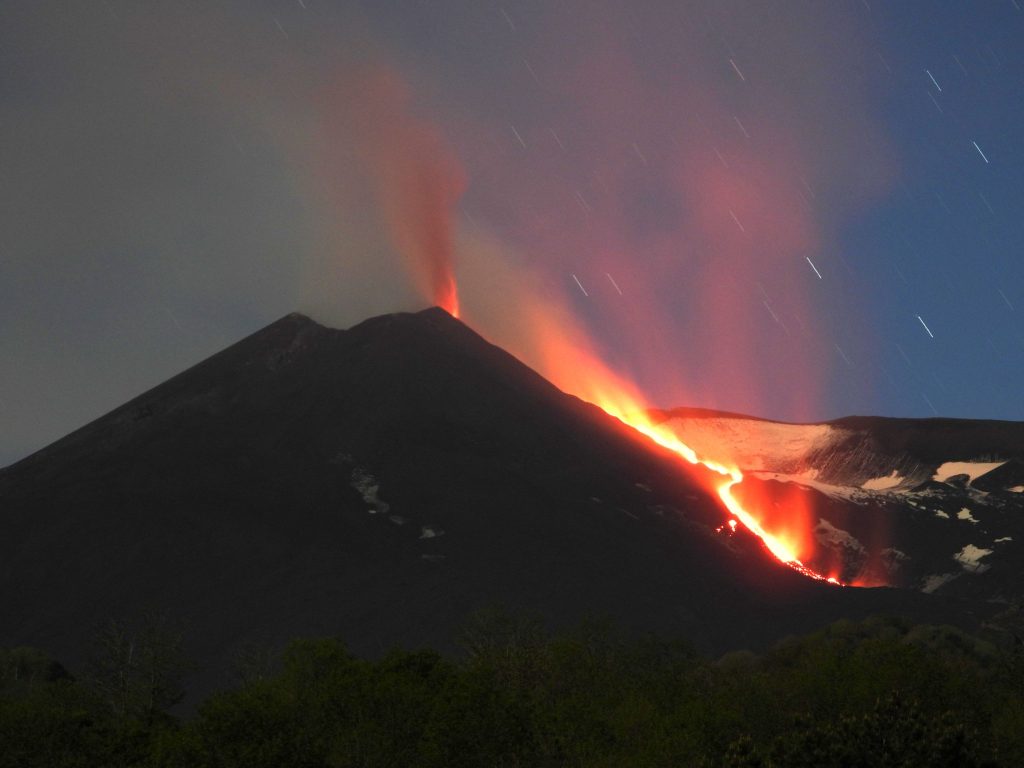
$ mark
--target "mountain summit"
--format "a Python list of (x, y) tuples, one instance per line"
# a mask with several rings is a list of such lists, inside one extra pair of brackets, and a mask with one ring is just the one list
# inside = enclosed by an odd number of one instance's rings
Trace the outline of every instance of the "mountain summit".
[(680, 633), (708, 652), (764, 645), (785, 634), (812, 629), (832, 619), (899, 610), (927, 619), (953, 614), (944, 602), (894, 590), (841, 589), (809, 581), (771, 559), (753, 536), (716, 534), (727, 516), (700, 480), (699, 472), (597, 408), (565, 393), (440, 309), (372, 318), (348, 330), (328, 329), (301, 315), (290, 314), (0, 473), (0, 503), (6, 529), (0, 541), (0, 645), (29, 644), (45, 648), (74, 667), (96, 622), (156, 609), (186, 621), (193, 652), (207, 672), (199, 687), (213, 686), (234, 650), (251, 641), (276, 646), (297, 635), (339, 635), (358, 653), (375, 653), (394, 644), (451, 648), (455, 633), (473, 611), (498, 604), (540, 615), (555, 626), (604, 615), (630, 630)]

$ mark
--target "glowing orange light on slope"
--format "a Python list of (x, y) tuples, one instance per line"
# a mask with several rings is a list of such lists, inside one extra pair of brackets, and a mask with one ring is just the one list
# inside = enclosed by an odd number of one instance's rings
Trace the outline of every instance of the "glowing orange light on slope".
[[(584, 335), (576, 329), (570, 318), (547, 307), (543, 308), (533, 307), (534, 338), (540, 340), (538, 366), (543, 374), (561, 389), (595, 405), (665, 448), (677, 454), (691, 464), (704, 466), (724, 478), (714, 489), (729, 513), (749, 531), (760, 539), (775, 558), (807, 577), (838, 585), (839, 581), (833, 577), (827, 577), (807, 567), (800, 559), (799, 537), (767, 531), (760, 521), (766, 518), (745, 507), (732, 493), (732, 489), (743, 481), (742, 472), (733, 465), (701, 457), (666, 426), (654, 423), (648, 415), (648, 406), (637, 389), (605, 365), (596, 354), (589, 352)], [(560, 333), (552, 334), (551, 327), (560, 329)], [(730, 520), (730, 529), (736, 529)]]
[(678, 454), (692, 464), (700, 464), (727, 478), (715, 488), (719, 497), (728, 511), (752, 533), (762, 541), (774, 557), (804, 575), (814, 579), (838, 585), (838, 580), (832, 577), (826, 577), (806, 567), (797, 556), (794, 546), (790, 543), (764, 529), (755, 516), (746, 510), (732, 494), (732, 488), (744, 479), (739, 469), (710, 460), (702, 459), (689, 447), (666, 429), (653, 424), (645, 417), (637, 418), (612, 413), (617, 417), (660, 445)]

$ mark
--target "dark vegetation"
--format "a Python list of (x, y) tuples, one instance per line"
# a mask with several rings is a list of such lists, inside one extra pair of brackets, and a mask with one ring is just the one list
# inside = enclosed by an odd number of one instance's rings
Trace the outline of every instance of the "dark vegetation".
[(944, 627), (916, 626), (891, 618), (837, 623), (813, 635), (788, 639), (760, 656), (740, 651), (712, 661), (699, 656), (684, 642), (622, 637), (604, 625), (591, 624), (551, 637), (536, 622), (496, 612), (478, 615), (462, 634), (463, 656), (455, 662), (430, 651), (395, 650), (375, 661), (356, 658), (336, 639), (296, 640), (274, 662), (256, 646), (239, 654), (234, 688), (212, 695), (186, 718), (170, 716), (188, 671), (178, 628), (152, 615), (135, 626), (115, 622), (98, 630), (91, 668), (78, 679), (40, 651), (24, 648), (0, 651), (0, 768), (121, 766), (281, 768), (291, 766), (1011, 766), (1024, 765), (1024, 651)]

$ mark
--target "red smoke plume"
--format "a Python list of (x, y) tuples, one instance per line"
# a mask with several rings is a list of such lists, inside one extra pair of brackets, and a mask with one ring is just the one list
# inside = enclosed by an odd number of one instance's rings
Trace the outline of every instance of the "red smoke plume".
[(352, 98), (346, 100), (355, 134), (357, 152), (370, 178), (392, 243), (408, 263), (420, 291), (432, 302), (457, 317), (459, 306), (453, 267), (454, 223), (453, 211), (467, 185), (465, 171), (436, 126), (413, 113), (409, 89), (392, 70), (377, 69), (357, 78), (352, 86)]
[(518, 255), (523, 266), (537, 267), (553, 290), (561, 290), (607, 362), (628, 373), (656, 402), (695, 404), (791, 420), (822, 418), (821, 395), (834, 375), (851, 375), (833, 341), (871, 347), (860, 315), (841, 315), (837, 284), (853, 280), (838, 258), (837, 234), (846, 217), (886, 190), (894, 171), (885, 139), (872, 117), (862, 74), (872, 52), (859, 46), (855, 13), (829, 4), (766, 9), (732, 0), (626, 5), (603, 0), (567, 0), (532, 12), (519, 26), (534, 31), (515, 38), (517, 59), (496, 84), (505, 99), (486, 113), (490, 124), (474, 125), (464, 119), (454, 137), (474, 177), (473, 191), (465, 207)]

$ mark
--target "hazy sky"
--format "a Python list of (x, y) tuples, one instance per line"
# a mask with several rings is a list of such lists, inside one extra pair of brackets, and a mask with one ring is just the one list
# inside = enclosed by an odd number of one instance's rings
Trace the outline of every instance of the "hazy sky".
[(424, 275), (408, 268), (408, 178), (432, 205), (422, 217), (451, 219), (429, 236), (455, 245), (455, 266), (468, 322), (495, 339), (514, 322), (518, 295), (533, 289), (573, 313), (609, 362), (633, 376), (656, 404), (718, 407), (795, 421), (854, 414), (1024, 419), (1024, 147), (1024, 2), (980, 2), (601, 2), (265, 0), (261, 2), (11, 2), (0, 11), (0, 466), (23, 456), (296, 308), (343, 327), (373, 314), (424, 307)]

